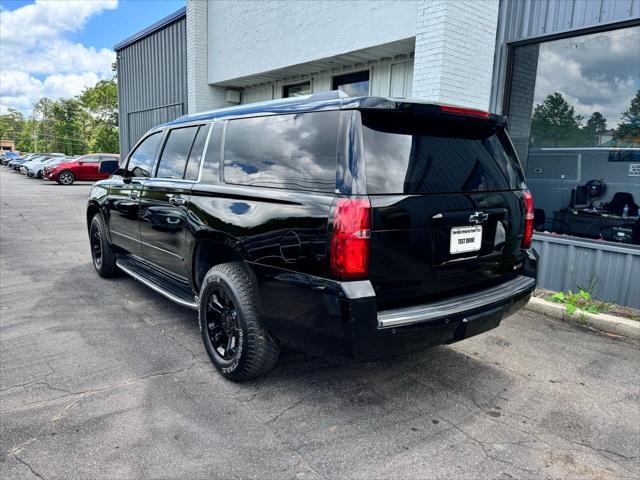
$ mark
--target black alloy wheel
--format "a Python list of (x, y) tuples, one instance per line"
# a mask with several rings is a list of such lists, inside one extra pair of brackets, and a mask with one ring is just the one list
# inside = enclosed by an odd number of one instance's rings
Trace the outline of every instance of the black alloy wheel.
[(214, 349), (223, 360), (228, 361), (233, 360), (238, 351), (242, 335), (238, 318), (238, 312), (233, 301), (227, 293), (221, 288), (215, 288), (211, 293), (207, 304), (206, 319), (206, 327), (209, 338)]
[(94, 266), (99, 270), (102, 265), (102, 244), (100, 236), (100, 231), (97, 225), (92, 225), (90, 236), (90, 242)]
[(104, 233), (106, 230), (103, 219), (98, 212), (92, 219), (89, 230), (89, 237), (92, 259), (96, 271), (102, 278), (109, 278), (117, 275), (118, 271), (116, 264), (116, 258), (110, 243)]
[(249, 269), (241, 261), (212, 266), (203, 279), (199, 297), (199, 323), (204, 347), (213, 364), (224, 377), (235, 382), (243, 382), (266, 374), (275, 366), (279, 352), (279, 342), (263, 328), (258, 309), (256, 286), (251, 282)]

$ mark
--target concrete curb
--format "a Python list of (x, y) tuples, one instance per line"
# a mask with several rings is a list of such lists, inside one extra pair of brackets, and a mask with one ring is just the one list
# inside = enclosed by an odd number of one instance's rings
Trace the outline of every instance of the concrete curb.
[(640, 322), (606, 314), (595, 314), (584, 312), (580, 310), (571, 315), (566, 312), (565, 305), (553, 303), (537, 297), (533, 297), (524, 308), (531, 311), (561, 320), (574, 322), (580, 324), (592, 327), (601, 331), (618, 335), (637, 340), (640, 340)]

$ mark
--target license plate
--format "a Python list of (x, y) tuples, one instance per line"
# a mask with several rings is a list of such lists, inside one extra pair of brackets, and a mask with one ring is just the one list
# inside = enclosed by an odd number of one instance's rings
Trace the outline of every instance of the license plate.
[(482, 226), (464, 226), (462, 227), (454, 227), (451, 229), (450, 240), (450, 254), (466, 253), (480, 250), (482, 239)]

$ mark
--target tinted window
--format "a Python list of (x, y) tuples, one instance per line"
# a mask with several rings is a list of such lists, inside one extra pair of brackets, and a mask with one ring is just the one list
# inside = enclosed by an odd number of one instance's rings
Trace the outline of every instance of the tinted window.
[(193, 141), (199, 127), (188, 127), (184, 128), (174, 129), (169, 132), (164, 148), (162, 152), (156, 177), (161, 178), (173, 178), (182, 179), (184, 174), (189, 154)]
[(225, 140), (224, 163), (224, 178), (227, 183), (257, 186), (331, 192), (335, 191), (337, 139), (339, 122), (339, 111), (284, 115), (234, 120), (228, 123)]
[(368, 191), (373, 194), (394, 193), (430, 193), (502, 190), (519, 188), (523, 180), (522, 171), (508, 139), (503, 131), (485, 122), (481, 123), (451, 121), (405, 114), (363, 112), (363, 131)]
[(221, 144), (224, 127), (223, 122), (214, 122), (209, 140), (202, 170), (201, 183), (214, 184), (220, 184), (219, 176), (220, 154)]
[(209, 129), (209, 125), (200, 127), (197, 134), (190, 153), (184, 177), (186, 179), (193, 180), (197, 180), (201, 161)]
[(126, 176), (141, 177), (149, 177), (151, 173), (160, 141), (162, 137), (162, 132), (157, 132), (146, 138), (136, 149), (131, 155), (129, 159), (126, 171)]

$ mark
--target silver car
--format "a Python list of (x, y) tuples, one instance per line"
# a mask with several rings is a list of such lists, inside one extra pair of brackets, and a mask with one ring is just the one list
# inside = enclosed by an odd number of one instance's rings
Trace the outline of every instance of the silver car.
[(54, 157), (40, 157), (36, 158), (31, 161), (27, 162), (21, 166), (21, 172), (32, 178), (42, 178), (44, 169), (47, 166), (52, 166), (56, 164), (60, 163), (64, 161), (68, 161), (68, 157), (61, 157), (58, 156)]

